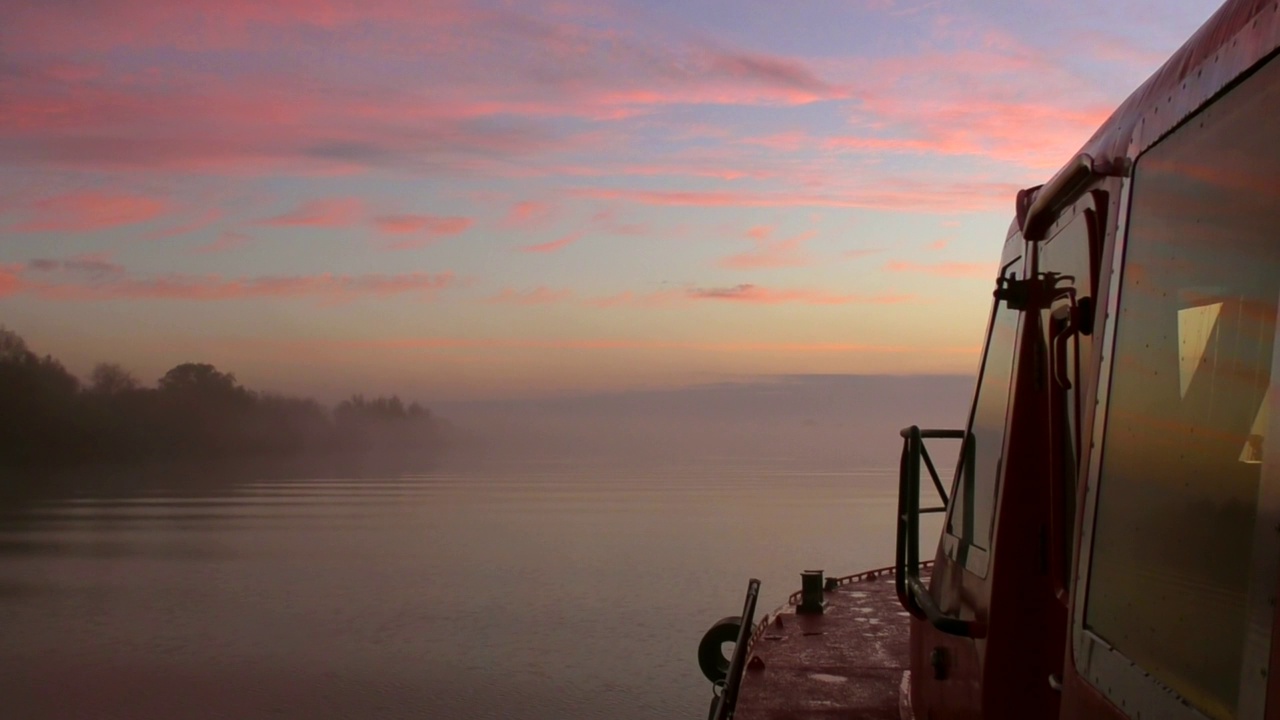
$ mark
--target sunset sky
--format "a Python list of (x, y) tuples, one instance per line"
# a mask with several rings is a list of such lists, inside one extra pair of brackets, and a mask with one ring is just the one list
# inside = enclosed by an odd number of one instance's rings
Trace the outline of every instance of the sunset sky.
[(0, 322), (83, 376), (98, 359), (120, 362), (149, 383), (179, 361), (210, 361), (252, 387), (334, 398), (355, 390), (448, 400), (671, 386), (782, 374), (831, 373), (971, 373), (975, 369), (999, 248), (1018, 188), (1045, 182), (1123, 98), (1216, 9), (1216, 0), (942, 1), (907, 0), (491, 3), (472, 0), (116, 0), (96, 2), (4, 0), (0, 12)]

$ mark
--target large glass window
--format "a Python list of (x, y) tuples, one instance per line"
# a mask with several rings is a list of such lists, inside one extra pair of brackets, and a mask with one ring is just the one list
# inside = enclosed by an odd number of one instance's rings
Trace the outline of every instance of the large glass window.
[(1056, 297), (1040, 312), (1041, 385), (1047, 390), (1049, 421), (1046, 426), (1050, 436), (1047, 470), (1059, 495), (1054, 499), (1053, 542), (1058, 554), (1054, 566), (1055, 580), (1064, 590), (1070, 583), (1069, 569), (1074, 535), (1076, 484), (1081, 448), (1080, 429), (1082, 380), (1081, 365), (1091, 356), (1091, 330), (1093, 307), (1093, 270), (1099, 236), (1096, 211), (1092, 196), (1086, 196), (1060, 220), (1066, 225), (1040, 248), (1039, 273), (1055, 276)]
[[(996, 301), (974, 406), (957, 469), (958, 476), (952, 494), (953, 500), (948, 521), (948, 532), (962, 540), (962, 554), (970, 546), (985, 550), (989, 548), (1001, 467), (1014, 356), (1021, 313), (1002, 301)], [(1021, 277), (1021, 256), (1005, 257), (1007, 272), (1016, 277)]]
[(1264, 454), (1271, 450), (1267, 436), (1267, 396), (1272, 379), (1280, 271), (1280, 144), (1275, 141), (1274, 118), (1280, 117), (1280, 64), (1273, 62), (1145, 154), (1136, 165), (1101, 470), (1085, 621), (1088, 628), (1204, 713), (1215, 718), (1236, 718), (1242, 683), (1257, 682), (1266, 670), (1244, 662), (1251, 598), (1266, 597), (1274, 587), (1276, 574), (1250, 572)]

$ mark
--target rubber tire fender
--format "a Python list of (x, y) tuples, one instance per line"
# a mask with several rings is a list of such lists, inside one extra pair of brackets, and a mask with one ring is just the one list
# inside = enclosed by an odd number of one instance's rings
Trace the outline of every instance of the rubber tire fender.
[(698, 664), (705, 677), (714, 684), (726, 680), (731, 660), (724, 655), (722, 644), (726, 642), (736, 642), (742, 623), (741, 616), (730, 616), (721, 619), (712, 625), (703, 636), (698, 647)]

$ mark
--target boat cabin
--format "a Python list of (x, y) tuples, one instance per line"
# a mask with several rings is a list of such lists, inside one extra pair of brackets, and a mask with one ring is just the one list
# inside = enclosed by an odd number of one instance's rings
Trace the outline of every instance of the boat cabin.
[[(916, 718), (1280, 718), (1280, 687), (1270, 674), (1280, 566), (1280, 453), (1268, 453), (1268, 419), (1280, 395), (1276, 325), (1280, 298), (1280, 60), (1280, 3), (1230, 1), (1103, 125), (1073, 160), (1045, 185), (1022, 192), (1004, 246), (981, 370), (929, 583), (904, 556), (901, 599), (912, 612), (910, 706)], [(899, 541), (906, 552), (918, 541), (902, 532)]]
[[(840, 717), (893, 717), (938, 720), (1018, 718), (1280, 719), (1279, 621), (1280, 603), (1280, 441), (1271, 437), (1269, 415), (1280, 413), (1280, 351), (1276, 329), (1280, 303), (1280, 6), (1277, 0), (1231, 0), (1114, 113), (1051, 180), (1019, 194), (1000, 258), (982, 362), (967, 428), (903, 430), (898, 549), (890, 587), (907, 612), (903, 666), (891, 716), (848, 703)], [(790, 713), (752, 711), (751, 687), (765, 685), (773, 652), (760, 629), (745, 644), (740, 717), (821, 717), (792, 702)], [(920, 538), (920, 514), (932, 510), (944, 513), (940, 538)], [(946, 452), (957, 452), (954, 477), (938, 474), (939, 462)]]

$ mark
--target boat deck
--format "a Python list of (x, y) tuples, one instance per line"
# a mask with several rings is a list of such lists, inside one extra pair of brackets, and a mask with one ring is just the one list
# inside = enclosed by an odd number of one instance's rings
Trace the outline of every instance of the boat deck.
[(763, 618), (753, 634), (750, 657), (739, 692), (734, 720), (783, 720), (809, 718), (848, 718), (860, 720), (900, 720), (900, 693), (909, 664), (909, 617), (897, 600), (892, 572), (883, 569), (838, 579), (839, 588), (824, 593), (825, 607), (823, 614), (796, 614), (797, 594), (780, 610)]

